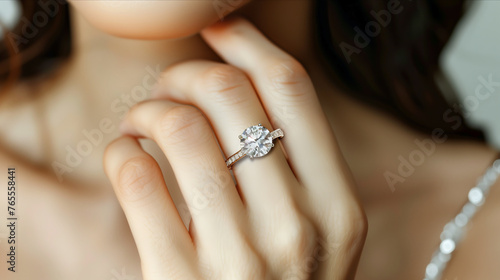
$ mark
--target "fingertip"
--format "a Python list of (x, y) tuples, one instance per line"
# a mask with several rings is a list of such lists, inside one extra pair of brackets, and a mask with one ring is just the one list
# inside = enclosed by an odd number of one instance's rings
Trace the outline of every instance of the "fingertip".
[(152, 99), (157, 99), (161, 97), (162, 96), (162, 92), (160, 87), (159, 86), (155, 86), (157, 87), (151, 92), (150, 97)]
[(130, 146), (140, 146), (138, 140), (130, 136), (122, 136), (115, 139), (108, 144), (104, 152), (103, 161), (103, 165), (105, 173), (109, 175), (109, 170), (111, 172), (112, 164), (120, 154), (122, 154), (124, 150), (130, 150)]
[(120, 136), (109, 143), (106, 148), (104, 154), (105, 157), (109, 157), (111, 155), (117, 150), (118, 150), (124, 146), (127, 146), (131, 144), (139, 144), (137, 140), (135, 138), (128, 136)]
[(126, 136), (134, 138), (142, 138), (142, 136), (138, 131), (136, 127), (135, 127), (133, 123), (131, 123), (130, 112), (120, 124), (119, 126), (119, 130), (122, 135), (122, 136)]
[(120, 123), (119, 128), (119, 130), (121, 134), (125, 136), (129, 136), (134, 135), (134, 130), (130, 124), (129, 123), (127, 119), (125, 119)]
[(212, 25), (207, 27), (201, 31), (201, 33), (202, 37), (207, 38), (215, 36), (234, 28), (244, 25), (252, 25), (248, 20), (240, 16), (230, 16), (226, 18), (225, 18), (221, 21), (219, 21)]

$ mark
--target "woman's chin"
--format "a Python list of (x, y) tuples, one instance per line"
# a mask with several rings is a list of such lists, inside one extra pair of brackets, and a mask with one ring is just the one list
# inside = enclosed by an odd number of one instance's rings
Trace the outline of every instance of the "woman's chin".
[(145, 29), (136, 28), (137, 26), (132, 27), (124, 26), (106, 26), (91, 22), (92, 26), (93, 25), (102, 31), (108, 34), (118, 37), (130, 39), (145, 40), (166, 40), (183, 38), (188, 37), (194, 35), (198, 33), (205, 27), (215, 22), (214, 21), (201, 26), (196, 26), (188, 28), (179, 29), (179, 28), (173, 30), (165, 29), (148, 29), (146, 32)]
[(70, 1), (74, 8), (95, 27), (105, 32), (115, 36), (133, 39), (156, 40), (180, 38), (190, 36), (199, 32), (205, 27), (210, 25), (219, 20), (222, 16), (213, 3), (213, 1), (94, 1), (72, 0)]

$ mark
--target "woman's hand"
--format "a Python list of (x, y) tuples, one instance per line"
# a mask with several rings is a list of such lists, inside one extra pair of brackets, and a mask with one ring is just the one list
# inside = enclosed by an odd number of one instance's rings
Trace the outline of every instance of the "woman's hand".
[[(268, 41), (253, 25), (242, 19), (232, 19), (212, 26), (202, 32), (204, 39), (228, 64), (206, 61), (189, 61), (172, 66), (163, 73), (156, 99), (143, 102), (133, 107), (124, 121), (124, 130), (129, 136), (123, 137), (110, 144), (105, 155), (105, 167), (132, 230), (140, 255), (145, 280), (184, 279), (353, 279), (366, 234), (367, 226), (363, 210), (353, 192), (351, 176), (343, 160), (328, 122), (323, 113), (310, 79), (302, 66), (293, 58)], [(221, 151), (228, 156), (239, 150), (238, 135), (246, 128), (260, 123), (271, 130), (281, 128), (285, 134), (284, 138), (274, 141), (275, 146), (267, 156), (255, 159), (245, 158), (234, 165), (234, 183)], [(158, 164), (138, 144), (136, 137), (153, 138), (169, 160), (192, 216), (190, 230), (186, 229), (168, 192)]]

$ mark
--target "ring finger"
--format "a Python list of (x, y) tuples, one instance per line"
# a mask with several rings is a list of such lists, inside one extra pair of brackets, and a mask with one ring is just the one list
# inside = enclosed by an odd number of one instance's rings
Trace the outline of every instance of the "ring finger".
[[(167, 97), (175, 101), (195, 105), (204, 111), (213, 126), (223, 150), (227, 156), (231, 155), (240, 149), (238, 135), (247, 128), (260, 123), (265, 127), (272, 131), (269, 120), (247, 76), (241, 71), (233, 66), (207, 61), (191, 61), (176, 65), (170, 68), (163, 74), (160, 86), (159, 97)], [(268, 206), (274, 207), (282, 203), (289, 204), (291, 200), (294, 187), (297, 183), (293, 174), (290, 169), (282, 150), (276, 146), (269, 155), (255, 160), (245, 159), (238, 162), (234, 169), (234, 173), (239, 185), (240, 191), (248, 207), (257, 206), (268, 213)]]

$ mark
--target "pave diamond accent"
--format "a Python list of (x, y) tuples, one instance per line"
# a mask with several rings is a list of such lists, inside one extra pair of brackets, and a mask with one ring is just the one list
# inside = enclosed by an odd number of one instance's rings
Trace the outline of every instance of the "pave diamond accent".
[(283, 138), (284, 136), (284, 134), (282, 130), (281, 129), (277, 129), (275, 130), (270, 133), (272, 137), (273, 140), (277, 138)]
[(251, 158), (256, 157), (261, 157), (267, 154), (271, 149), (274, 145), (272, 144), (273, 137), (268, 129), (259, 124), (260, 125), (248, 127), (240, 136), (240, 144), (242, 152), (247, 155)]
[(240, 158), (244, 156), (243, 152), (241, 150), (239, 151), (227, 159), (226, 164), (229, 165), (230, 165), (235, 162), (239, 160)]

